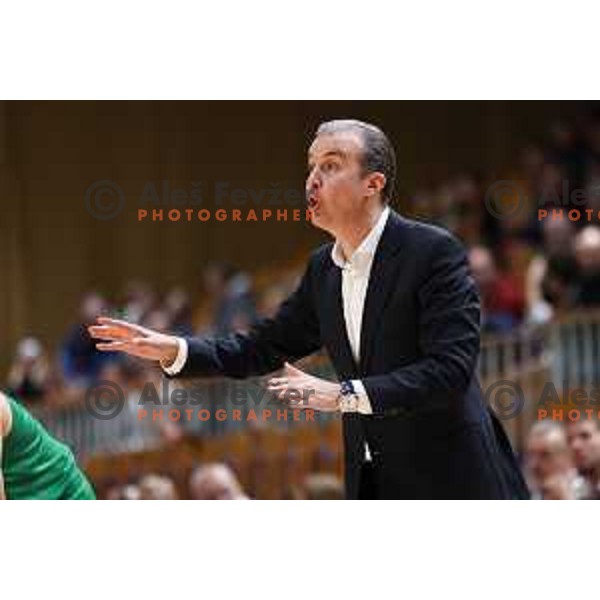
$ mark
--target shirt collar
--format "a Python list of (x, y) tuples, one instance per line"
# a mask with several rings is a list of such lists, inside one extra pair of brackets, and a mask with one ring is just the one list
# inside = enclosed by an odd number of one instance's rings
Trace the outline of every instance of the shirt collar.
[(335, 265), (341, 268), (345, 268), (351, 264), (354, 265), (372, 260), (386, 224), (390, 209), (387, 205), (382, 212), (376, 223), (352, 255), (349, 260), (345, 259), (341, 246), (337, 240), (331, 250), (331, 257)]

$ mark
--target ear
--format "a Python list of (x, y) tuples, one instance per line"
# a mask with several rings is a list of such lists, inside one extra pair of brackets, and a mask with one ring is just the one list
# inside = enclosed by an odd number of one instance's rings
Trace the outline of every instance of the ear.
[(368, 193), (371, 197), (376, 194), (381, 194), (385, 186), (386, 182), (386, 177), (383, 173), (379, 172), (372, 172), (367, 177), (367, 187)]

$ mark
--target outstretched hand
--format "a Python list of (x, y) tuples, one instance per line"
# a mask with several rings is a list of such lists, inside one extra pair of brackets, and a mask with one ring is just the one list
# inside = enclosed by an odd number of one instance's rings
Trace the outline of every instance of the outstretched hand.
[(178, 349), (178, 342), (175, 336), (165, 334), (134, 324), (125, 321), (104, 317), (98, 317), (97, 324), (88, 327), (88, 331), (91, 337), (102, 341), (96, 344), (97, 350), (114, 352), (119, 351), (141, 358), (160, 361), (162, 365), (167, 367), (173, 363), (177, 355)]

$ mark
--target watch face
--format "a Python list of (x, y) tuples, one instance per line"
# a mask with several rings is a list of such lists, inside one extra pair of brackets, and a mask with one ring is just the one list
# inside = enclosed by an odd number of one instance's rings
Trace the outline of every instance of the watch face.
[(344, 396), (349, 395), (354, 393), (354, 387), (351, 381), (350, 380), (346, 380), (341, 383), (341, 392)]

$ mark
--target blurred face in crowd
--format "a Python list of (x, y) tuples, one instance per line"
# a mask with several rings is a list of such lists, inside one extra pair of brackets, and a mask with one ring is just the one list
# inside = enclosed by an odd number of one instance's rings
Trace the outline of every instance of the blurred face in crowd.
[(170, 478), (156, 475), (146, 475), (139, 483), (139, 496), (141, 500), (175, 500), (178, 498), (176, 489), (174, 483)]
[(30, 338), (25, 338), (20, 341), (17, 348), (17, 361), (26, 367), (32, 366), (43, 357), (43, 349), (40, 342), (36, 338), (28, 337)]
[(477, 284), (481, 290), (485, 289), (495, 281), (497, 274), (494, 260), (492, 254), (485, 248), (478, 246), (471, 249), (469, 253), (469, 263), (472, 274)]
[(228, 500), (245, 499), (242, 489), (237, 479), (231, 470), (225, 465), (216, 464), (198, 468), (192, 475), (190, 482), (190, 490), (192, 498), (198, 500)]
[(304, 482), (303, 499), (312, 500), (340, 500), (344, 499), (344, 487), (342, 482), (335, 475), (323, 473), (308, 475)]
[(108, 500), (140, 500), (140, 492), (139, 488), (135, 485), (125, 485), (123, 486), (117, 485), (110, 488), (107, 493), (106, 498)]
[(587, 226), (577, 236), (575, 243), (575, 253), (577, 262), (579, 267), (583, 273), (588, 275), (595, 274), (600, 272), (600, 228), (593, 226)]
[(318, 135), (313, 142), (308, 152), (308, 174), (306, 184), (306, 194), (308, 205), (312, 213), (312, 224), (334, 235), (342, 234), (364, 221), (374, 203), (381, 204), (380, 193), (385, 184), (385, 177), (381, 172), (366, 173), (363, 164), (363, 141), (360, 132), (351, 130), (342, 130)]
[(597, 423), (593, 420), (581, 420), (581, 421), (569, 423), (567, 428), (568, 442), (571, 449), (576, 467), (582, 472), (589, 472), (600, 469), (600, 430)]
[(154, 310), (149, 313), (146, 317), (143, 322), (145, 326), (151, 329), (162, 332), (166, 332), (169, 330), (171, 323), (169, 313), (164, 310)]
[(527, 441), (526, 454), (526, 461), (527, 467), (538, 486), (550, 477), (568, 472), (572, 466), (570, 454), (565, 431), (559, 425), (551, 427), (533, 428)]
[(91, 293), (83, 297), (80, 312), (81, 316), (84, 323), (93, 323), (99, 315), (105, 314), (107, 308), (105, 300), (97, 294)]
[(558, 474), (556, 475), (552, 475), (543, 480), (539, 489), (541, 497), (545, 500), (563, 500), (576, 499), (569, 479), (563, 475)]
[(465, 173), (457, 176), (451, 181), (452, 196), (454, 201), (462, 205), (478, 205), (481, 196), (479, 187), (477, 182), (473, 177)]
[(573, 250), (573, 245), (575, 234), (575, 227), (572, 221), (565, 219), (543, 219), (542, 225), (544, 244), (544, 248), (547, 253), (553, 256), (567, 256), (571, 254)]

